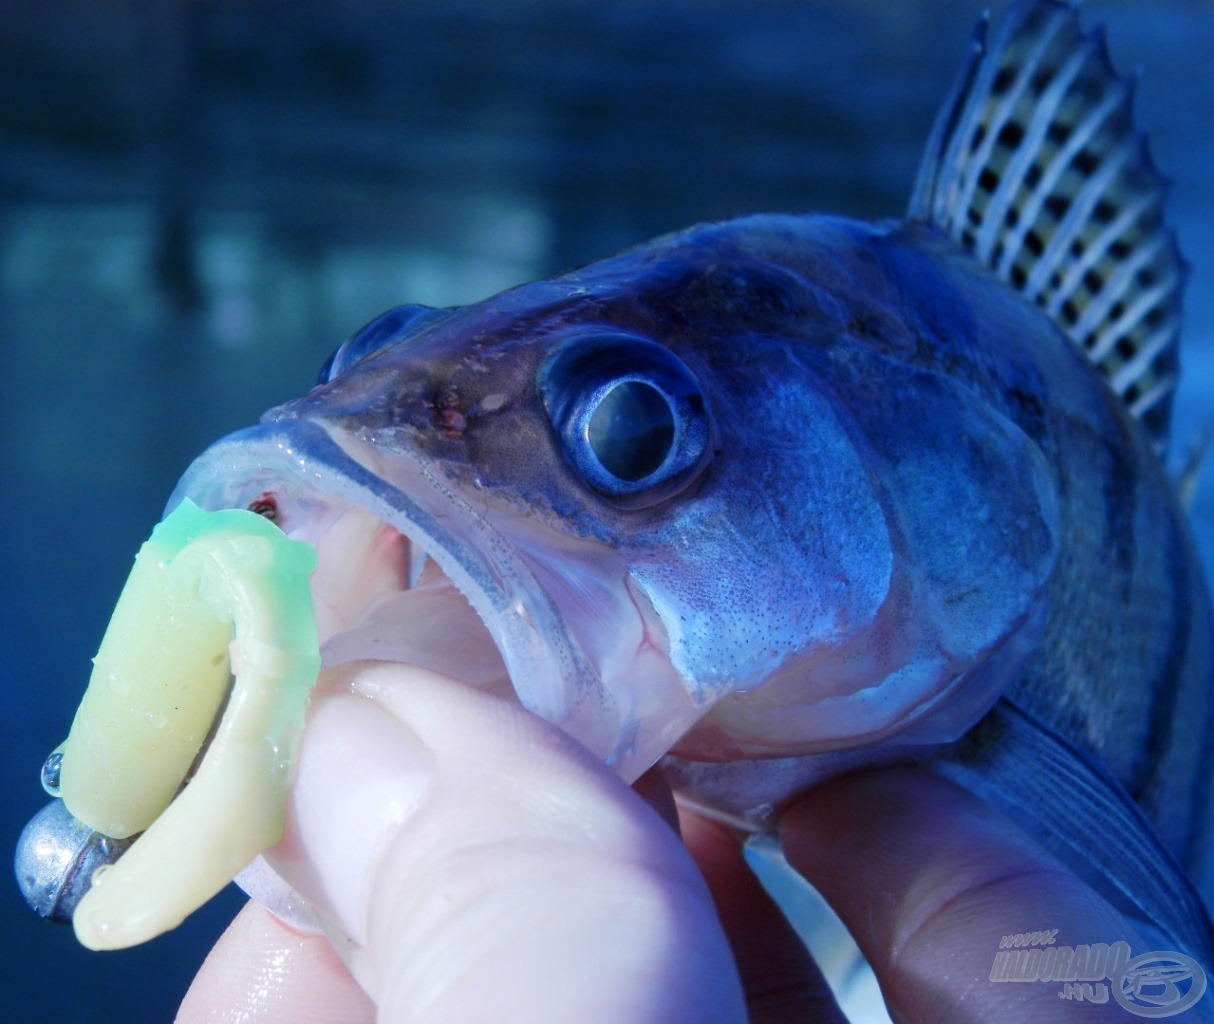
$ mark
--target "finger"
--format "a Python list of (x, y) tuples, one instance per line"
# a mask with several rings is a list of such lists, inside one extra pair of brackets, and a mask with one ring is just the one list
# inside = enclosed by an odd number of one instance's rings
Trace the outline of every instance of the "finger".
[(751, 1024), (815, 1021), (819, 1024), (846, 1024), (828, 985), (797, 934), (744, 859), (742, 844), (745, 838), (683, 805), (677, 805), (664, 772), (655, 766), (632, 786), (680, 835), (707, 882), (740, 972)]
[(801, 1024), (810, 1020), (818, 1024), (846, 1024), (824, 978), (799, 937), (745, 861), (740, 841), (728, 828), (681, 806), (679, 812), (683, 838), (707, 881), (737, 963), (752, 1024)]
[(243, 908), (214, 947), (191, 986), (176, 1018), (178, 1024), (371, 1024), (375, 1019), (375, 1008), (322, 935), (302, 935), (291, 930), (252, 901)]
[(572, 1021), (739, 1021), (745, 1018), (736, 972), (704, 882), (675, 834), (632, 791), (567, 736), (515, 706), (433, 673), (390, 666), (365, 667), (350, 683), (351, 696), (325, 696), (311, 712), (298, 760), (283, 842), (266, 857), (350, 942), (339, 951), (379, 1009), (381, 1021)]
[(897, 768), (854, 774), (820, 786), (796, 801), (781, 818), (781, 838), (786, 857), (835, 908), (873, 967), (894, 1017), (904, 1022), (1018, 1020), (1049, 1022), (1124, 1020), (1125, 1012), (1112, 1000), (1102, 1006), (1059, 999), (1062, 983), (998, 983), (989, 979), (1002, 936), (1057, 928), (1056, 944), (1069, 946), (1125, 940), (1133, 947), (1140, 938), (1120, 914), (1030, 840), (1015, 824), (968, 792), (922, 768)]

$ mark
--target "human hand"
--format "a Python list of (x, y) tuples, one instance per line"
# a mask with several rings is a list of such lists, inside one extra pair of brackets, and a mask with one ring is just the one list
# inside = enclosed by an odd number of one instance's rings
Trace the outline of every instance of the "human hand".
[[(269, 859), (328, 922), (330, 937), (297, 934), (251, 903), (218, 943), (184, 1002), (178, 1021), (258, 1024), (383, 1021), (606, 1022), (742, 1022), (827, 1021), (843, 1019), (805, 949), (745, 864), (737, 838), (718, 824), (684, 812), (678, 842), (669, 795), (656, 775), (645, 778), (642, 799), (561, 732), (511, 705), (431, 673), (381, 666), (356, 674), (349, 695), (325, 695), (315, 703), (302, 747), (285, 836)], [(820, 786), (794, 803), (780, 819), (785, 855), (833, 904), (874, 966), (896, 1019), (907, 1021), (1127, 1019), (1120, 1006), (1066, 1003), (1050, 985), (1002, 985), (989, 981), (992, 958), (1004, 933), (1058, 927), (1060, 942), (1137, 941), (1128, 923), (1001, 816), (964, 791), (922, 769), (898, 768), (858, 774)]]
[(517, 707), (431, 672), (381, 665), (356, 672), (344, 696), (327, 680), (313, 703), (297, 762), (283, 839), (266, 858), (327, 922), (331, 938), (295, 934), (254, 903), (245, 908), (215, 948), (183, 1004), (178, 1020), (259, 1022), (462, 1021), (526, 1022), (739, 1021), (745, 1013), (736, 972), (704, 881), (674, 832), (655, 810), (568, 736)]

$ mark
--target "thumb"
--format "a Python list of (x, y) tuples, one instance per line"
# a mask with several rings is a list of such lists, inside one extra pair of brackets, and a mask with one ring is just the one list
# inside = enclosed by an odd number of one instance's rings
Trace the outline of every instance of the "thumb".
[(377, 1006), (380, 1021), (612, 1021), (744, 1021), (740, 984), (707, 888), (677, 836), (647, 804), (572, 739), (517, 706), (425, 670), (377, 664), (355, 672), (346, 692), (317, 699), (301, 746), (283, 839), (266, 858), (318, 911), (340, 956)]

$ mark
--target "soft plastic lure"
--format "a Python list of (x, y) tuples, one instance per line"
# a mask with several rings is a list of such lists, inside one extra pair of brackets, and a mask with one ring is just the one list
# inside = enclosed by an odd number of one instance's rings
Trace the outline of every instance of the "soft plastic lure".
[[(46, 904), (57, 903), (78, 869), (81, 856), (103, 860), (71, 916), (79, 941), (93, 949), (114, 949), (136, 944), (173, 927), (225, 885), (281, 834), (291, 762), (321, 660), (308, 580), (317, 560), (313, 547), (289, 539), (266, 518), (245, 510), (205, 511), (186, 499), (158, 525), (138, 554), (97, 655), (91, 680), (59, 756), (58, 788), (67, 811), (84, 827), (63, 828), (64, 809), (54, 804), (45, 811), (75, 850), (66, 850), (58, 877), (22, 877)], [(141, 833), (132, 844), (117, 842)]]

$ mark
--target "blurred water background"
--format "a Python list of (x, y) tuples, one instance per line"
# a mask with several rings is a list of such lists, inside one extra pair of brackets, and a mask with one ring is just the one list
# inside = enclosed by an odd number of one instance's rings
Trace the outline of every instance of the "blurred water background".
[[(824, 210), (876, 218), (901, 214), (929, 124), (961, 57), (984, 0), (673, 0), (657, 3), (576, 0), (359, 2), (196, 0), (44, 0), (0, 5), (0, 516), (0, 681), (6, 705), (0, 749), (0, 836), (8, 847), (43, 800), (37, 774), (44, 756), (65, 735), (110, 611), (135, 553), (188, 460), (212, 440), (308, 387), (328, 351), (375, 313), (402, 302), (463, 303), (689, 223), (764, 210)], [(1210, 0), (1089, 0), (1086, 21), (1105, 21), (1117, 65), (1144, 71), (1137, 104), (1159, 165), (1176, 179), (1170, 207), (1193, 271), (1175, 447), (1181, 449), (1214, 414), (1214, 16)], [(39, 922), (9, 883), (1, 886), (0, 1019), (6, 1022), (168, 1021), (209, 945), (241, 901), (230, 891), (177, 932), (133, 951), (100, 955), (81, 950), (68, 930)], [(1207, 473), (1192, 509), (1208, 563), (1214, 560), (1214, 473)]]

